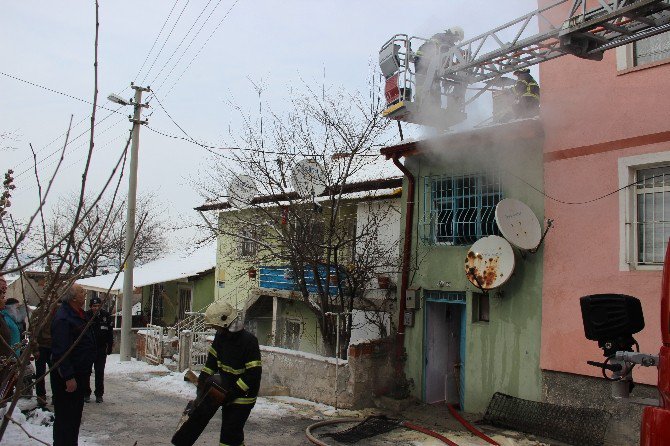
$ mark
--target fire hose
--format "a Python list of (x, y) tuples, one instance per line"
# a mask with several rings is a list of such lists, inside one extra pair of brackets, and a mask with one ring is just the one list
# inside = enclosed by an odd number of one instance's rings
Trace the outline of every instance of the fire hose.
[[(306, 428), (306, 436), (310, 442), (319, 446), (329, 446), (313, 436), (312, 430), (321, 427), (329, 425), (345, 423), (353, 423), (361, 420), (358, 418), (337, 418), (339, 419), (327, 420), (318, 422), (311, 425)], [(486, 435), (482, 432), (473, 426), (459, 414), (453, 405), (449, 404), (448, 408), (452, 416), (471, 433), (486, 441), (491, 445), (500, 446), (500, 444)], [(396, 421), (397, 426), (404, 427), (415, 431), (420, 432), (435, 438), (450, 446), (460, 446), (453, 441), (438, 433), (416, 424), (408, 421)]]
[[(337, 418), (339, 419), (327, 420), (315, 423), (306, 428), (306, 435), (309, 441), (319, 446), (329, 446), (328, 444), (321, 441), (312, 435), (312, 430), (321, 427), (334, 424), (349, 423), (360, 421), (360, 418)], [(407, 421), (401, 421), (397, 423), (399, 426), (420, 432), (438, 439), (450, 446), (459, 446), (459, 445), (440, 434), (423, 427)]]

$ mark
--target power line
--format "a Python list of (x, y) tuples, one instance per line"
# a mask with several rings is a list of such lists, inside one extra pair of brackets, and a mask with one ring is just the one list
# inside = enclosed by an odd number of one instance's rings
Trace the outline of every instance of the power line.
[[(63, 150), (62, 148), (57, 148), (48, 155), (37, 162), (36, 165), (38, 166), (42, 164), (46, 161), (51, 158), (55, 155)], [(71, 140), (68, 143), (66, 147), (70, 147), (72, 143), (90, 132), (90, 127)], [(123, 121), (123, 118), (117, 121), (109, 126), (98, 133), (98, 135), (104, 134), (112, 128), (116, 126)], [(34, 165), (16, 174), (14, 178), (18, 178), (29, 172), (32, 172), (35, 167)], [(73, 152), (82, 147), (86, 146), (87, 142), (83, 142), (72, 149), (72, 153)], [(103, 122), (114, 114), (110, 113), (110, 114), (101, 119), (100, 121), (96, 122), (96, 126)]]
[(190, 61), (182, 72), (178, 77), (173, 83), (170, 88), (165, 94), (164, 97), (166, 97), (174, 88), (179, 81), (183, 76), (211, 39), (218, 30), (228, 16), (232, 10), (237, 4), (240, 0), (236, 0), (227, 11), (210, 34), (203, 44)]
[[(93, 102), (77, 97), (67, 93), (50, 88), (40, 84), (35, 83), (4, 72), (0, 71), (0, 75), (3, 75), (7, 77), (27, 84), (47, 91), (67, 97), (93, 106)], [(113, 110), (106, 107), (100, 105), (96, 105), (97, 108), (110, 111), (117, 114), (117, 110)]]
[[(207, 9), (209, 5), (213, 0), (208, 0), (207, 4), (203, 8), (175, 49), (156, 75), (149, 84), (153, 85), (170, 62), (177, 53), (186, 39), (189, 35)], [(189, 44), (174, 65), (161, 84), (161, 85), (167, 80), (174, 69), (179, 63), (184, 54), (187, 52), (193, 42), (198, 36), (213, 14), (221, 3), (222, 0), (219, 0), (198, 30), (191, 40)]]
[(140, 84), (144, 85), (146, 79), (153, 68), (156, 62), (160, 56), (165, 46), (169, 40), (175, 28), (182, 16), (190, 0), (187, 0), (174, 23), (169, 33), (155, 58), (154, 59), (150, 67), (142, 80)]
[(153, 43), (142, 64), (140, 69), (134, 78), (135, 82), (144, 68), (148, 59), (156, 45), (175, 8), (180, 0), (175, 0), (175, 1), (159, 32), (155, 39)]

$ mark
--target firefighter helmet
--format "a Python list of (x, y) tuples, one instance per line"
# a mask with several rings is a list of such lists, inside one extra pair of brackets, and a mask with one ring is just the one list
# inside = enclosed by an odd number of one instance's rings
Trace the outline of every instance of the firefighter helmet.
[(232, 332), (240, 331), (243, 327), (243, 322), (242, 313), (234, 309), (229, 303), (219, 300), (211, 304), (207, 309), (205, 313), (205, 325), (226, 329)]
[(456, 37), (456, 42), (462, 41), (464, 38), (464, 29), (459, 26), (450, 27), (447, 31), (451, 33), (452, 35)]

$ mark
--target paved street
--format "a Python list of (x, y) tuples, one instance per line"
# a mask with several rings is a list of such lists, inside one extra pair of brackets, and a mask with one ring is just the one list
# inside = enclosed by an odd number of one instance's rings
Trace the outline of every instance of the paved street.
[[(153, 376), (146, 373), (110, 374), (106, 379), (105, 402), (101, 404), (91, 403), (86, 405), (82, 427), (82, 434), (88, 437), (94, 437), (99, 445), (121, 445), (156, 446), (169, 445), (181, 412), (189, 397), (166, 392), (158, 392), (142, 385)], [(314, 421), (299, 415), (278, 413), (279, 406), (267, 403), (263, 400), (257, 406), (246, 425), (247, 444), (258, 445), (297, 445), (310, 444), (305, 438), (304, 429)], [(218, 434), (221, 420), (218, 414), (212, 421), (198, 443), (200, 445), (218, 445)]]

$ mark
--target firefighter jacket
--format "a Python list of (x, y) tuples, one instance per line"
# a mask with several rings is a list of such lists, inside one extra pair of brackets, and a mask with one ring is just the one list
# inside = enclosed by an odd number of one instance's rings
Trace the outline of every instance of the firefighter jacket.
[[(88, 329), (84, 331), (87, 323), (84, 312), (75, 310), (69, 303), (63, 303), (57, 311), (51, 324), (52, 346), (52, 359), (54, 363), (63, 358), (57, 370), (65, 382), (76, 375), (90, 374), (96, 353), (95, 340), (92, 331)], [(83, 331), (80, 341), (74, 347), (70, 353), (65, 355)]]
[(113, 345), (113, 328), (111, 315), (107, 311), (100, 309), (96, 316), (92, 310), (87, 310), (86, 315), (87, 319), (94, 319), (90, 326), (94, 334), (96, 341), (97, 353), (98, 357), (107, 355), (111, 353)]
[(518, 99), (519, 98), (526, 98), (531, 99), (539, 103), (540, 93), (540, 88), (538, 84), (532, 76), (528, 75), (525, 79), (518, 79), (514, 87), (514, 91)]
[(213, 342), (210, 347), (206, 363), (200, 374), (198, 388), (200, 394), (204, 389), (206, 380), (215, 373), (221, 374), (223, 388), (229, 392), (226, 400), (234, 404), (255, 404), (260, 385), (262, 371), (260, 350), (257, 338), (251, 333), (245, 330), (235, 333), (226, 333), (218, 330)]

